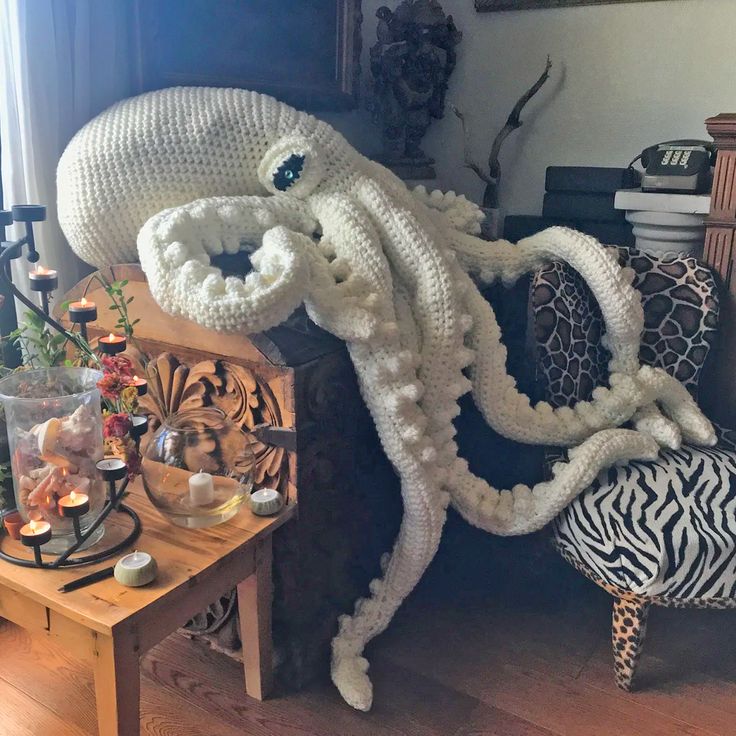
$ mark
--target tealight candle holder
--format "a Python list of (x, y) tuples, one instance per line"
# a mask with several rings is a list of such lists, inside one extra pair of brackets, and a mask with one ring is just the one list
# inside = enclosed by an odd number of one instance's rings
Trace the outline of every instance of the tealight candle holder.
[(148, 392), (148, 383), (146, 379), (140, 378), (136, 375), (134, 375), (131, 385), (135, 387), (137, 391), (138, 396), (145, 396)]
[(20, 529), (20, 538), (21, 542), (24, 546), (33, 548), (35, 561), (37, 565), (42, 565), (42, 560), (40, 548), (51, 540), (52, 536), (52, 530), (51, 526), (48, 522), (32, 520)]
[(98, 345), (99, 350), (104, 353), (110, 355), (118, 354), (125, 351), (127, 347), (127, 339), (123, 336), (110, 333), (108, 336), (99, 338)]
[[(103, 461), (98, 469), (95, 463), (74, 462), (70, 455), (83, 455), (86, 460), (99, 456), (91, 439), (82, 435), (102, 435), (99, 391), (96, 401), (84, 401), (88, 392), (66, 394), (68, 381), (52, 382), (57, 392), (45, 397), (17, 394), (19, 387), (4, 385), (1, 396), (7, 418), (14, 402), (25, 407), (23, 412), (18, 409), (14, 425), (24, 430), (16, 438), (19, 444), (14, 449), (8, 422), (16, 500), (23, 509), (17, 526), (23, 525), (23, 516), (30, 521), (17, 531), (22, 544), (34, 549), (34, 557), (18, 556), (0, 548), (0, 560), (26, 568), (55, 569), (96, 563), (118, 554), (141, 534), (141, 521), (136, 512), (122, 502), (128, 482), (127, 465), (118, 459)], [(23, 257), (32, 265), (40, 261), (33, 225), (45, 219), (47, 209), (39, 205), (14, 205), (11, 211), (0, 210), (0, 285), (6, 293), (26, 307), (54, 333), (63, 337), (83, 353), (87, 353), (86, 325), (97, 318), (97, 306), (84, 298), (70, 304), (69, 317), (71, 323), (80, 325), (79, 333), (68, 329), (49, 314), (49, 296), (58, 286), (58, 272), (41, 266), (33, 267), (28, 276), (30, 290), (40, 295), (40, 306), (13, 283), (10, 265), (12, 260)], [(114, 511), (129, 516), (131, 528), (125, 536), (104, 549), (85, 555), (76, 554), (96, 544), (104, 532), (103, 522)], [(127, 349), (127, 338), (111, 334), (99, 341), (100, 351), (114, 355)], [(5, 228), (14, 222), (24, 224), (25, 235), (7, 242)], [(75, 401), (71, 411), (57, 416), (61, 404), (72, 397)], [(108, 481), (110, 499), (104, 500), (100, 478)], [(87, 371), (91, 369), (51, 368), (44, 371)], [(53, 560), (43, 561), (40, 549), (57, 557)], [(83, 419), (79, 413), (86, 406), (93, 414)], [(31, 383), (29, 373), (23, 373), (22, 384)], [(135, 387), (141, 395), (146, 387), (141, 384)], [(46, 402), (55, 407), (50, 417)], [(6, 517), (7, 527), (11, 530), (10, 517)], [(11, 374), (2, 380), (8, 381), (17, 374)], [(59, 524), (59, 516), (67, 522)], [(10, 368), (18, 362), (8, 362)]]
[(60, 498), (57, 502), (57, 507), (60, 515), (65, 518), (71, 518), (75, 535), (79, 542), (82, 538), (82, 534), (80, 524), (80, 518), (88, 513), (90, 509), (90, 500), (87, 494), (77, 491), (71, 491), (68, 495)]
[(40, 293), (41, 306), (45, 314), (49, 315), (49, 293), (58, 288), (58, 272), (52, 269), (47, 269), (41, 266), (37, 266), (34, 270), (29, 273), (29, 286), (30, 290)]
[(98, 316), (96, 304), (83, 297), (78, 301), (70, 303), (68, 307), (68, 315), (71, 322), (80, 326), (80, 331), (84, 339), (88, 341), (87, 328), (87, 324), (96, 320)]
[(130, 434), (139, 445), (141, 437), (148, 431), (148, 417), (141, 415), (133, 415), (131, 418), (131, 429)]
[(147, 584), (151, 582), (156, 578), (158, 570), (156, 561), (150, 554), (136, 550), (134, 553), (126, 555), (119, 560), (115, 566), (114, 573), (114, 577), (119, 583), (128, 587), (139, 587)]
[(126, 477), (128, 471), (127, 464), (118, 458), (107, 458), (96, 462), (97, 469), (108, 484), (108, 501), (117, 509), (121, 499), (116, 488), (116, 482)]
[(284, 505), (283, 495), (274, 489), (268, 488), (262, 488), (250, 494), (249, 502), (251, 510), (255, 515), (264, 516), (269, 516), (278, 513)]

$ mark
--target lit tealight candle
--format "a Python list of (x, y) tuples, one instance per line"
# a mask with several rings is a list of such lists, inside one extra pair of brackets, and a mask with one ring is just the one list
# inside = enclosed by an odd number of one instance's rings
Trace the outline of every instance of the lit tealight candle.
[(119, 560), (115, 566), (114, 571), (114, 576), (117, 581), (123, 585), (131, 587), (137, 587), (148, 584), (154, 580), (157, 574), (157, 564), (154, 558), (150, 554), (136, 550), (134, 553), (126, 555)]
[(52, 534), (51, 525), (45, 521), (30, 520), (28, 524), (24, 525), (20, 530), (20, 538), (23, 545), (31, 547), (39, 547), (50, 541)]
[(135, 375), (132, 380), (131, 385), (135, 387), (139, 396), (142, 396), (146, 394), (148, 390), (148, 384), (146, 380)]
[(251, 493), (249, 501), (251, 509), (254, 514), (261, 516), (268, 516), (279, 512), (283, 506), (283, 495), (274, 489), (264, 488)]
[(58, 274), (56, 270), (51, 269), (47, 269), (39, 265), (34, 270), (29, 273), (30, 287), (31, 291), (44, 292), (49, 292), (55, 290), (58, 286)]
[(68, 311), (70, 321), (79, 324), (85, 324), (93, 321), (97, 319), (97, 308), (95, 303), (82, 297), (80, 301), (76, 301), (69, 304)]
[(111, 355), (117, 354), (125, 351), (127, 344), (126, 338), (123, 336), (111, 333), (106, 337), (101, 337), (98, 341), (98, 346), (101, 352)]
[(72, 491), (66, 496), (59, 498), (57, 505), (60, 515), (66, 518), (80, 517), (88, 513), (90, 506), (89, 496), (79, 491)]
[(189, 499), (191, 506), (202, 506), (210, 504), (214, 499), (214, 487), (213, 478), (211, 474), (204, 472), (199, 472), (192, 475), (189, 479)]

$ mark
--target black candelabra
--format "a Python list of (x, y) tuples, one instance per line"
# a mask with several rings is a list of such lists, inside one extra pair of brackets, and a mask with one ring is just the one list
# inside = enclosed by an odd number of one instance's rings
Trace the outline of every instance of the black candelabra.
[[(52, 532), (49, 522), (31, 521), (21, 529), (21, 544), (33, 549), (34, 559), (21, 558), (0, 550), (0, 559), (20, 566), (53, 569), (90, 564), (110, 558), (135, 541), (141, 532), (141, 522), (134, 510), (122, 503), (129, 481), (128, 467), (121, 459), (103, 459), (97, 463), (97, 471), (107, 486), (106, 501), (95, 518), (83, 532), (80, 519), (91, 511), (88, 499), (84, 498), (78, 503), (70, 502), (59, 507), (60, 515), (71, 520), (75, 538), (69, 547), (50, 562), (43, 561), (41, 547), (51, 540)], [(80, 332), (69, 331), (50, 314), (50, 299), (52, 292), (58, 288), (58, 276), (57, 271), (37, 266), (29, 274), (29, 289), (38, 294), (40, 302), (38, 306), (13, 284), (11, 261), (21, 258), (26, 250), (25, 258), (31, 264), (37, 264), (40, 259), (32, 223), (46, 220), (46, 207), (39, 205), (17, 205), (8, 210), (0, 210), (0, 291), (11, 303), (13, 296), (39, 317), (54, 331), (61, 334), (79, 350), (80, 354), (98, 364), (99, 360), (88, 344), (86, 324), (97, 319), (96, 305), (83, 299), (70, 305), (69, 320), (80, 327)], [(125, 538), (115, 545), (87, 555), (73, 556), (89, 541), (112, 511), (126, 513), (132, 521), (132, 528)], [(125, 337), (111, 335), (97, 342), (102, 353), (115, 354), (125, 349)], [(133, 416), (131, 432), (138, 452), (141, 439), (148, 429), (147, 419), (142, 416)], [(14, 241), (5, 241), (5, 228), (14, 223), (23, 223), (26, 235)]]

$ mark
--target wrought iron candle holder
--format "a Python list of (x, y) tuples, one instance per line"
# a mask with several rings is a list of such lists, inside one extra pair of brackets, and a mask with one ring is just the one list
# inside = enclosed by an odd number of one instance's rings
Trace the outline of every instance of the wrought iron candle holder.
[[(58, 500), (58, 512), (61, 517), (71, 520), (74, 533), (72, 543), (52, 561), (47, 562), (42, 559), (42, 547), (52, 539), (52, 527), (46, 520), (30, 520), (20, 531), (21, 544), (33, 550), (34, 559), (21, 558), (0, 550), (0, 559), (20, 566), (53, 569), (91, 564), (110, 558), (133, 543), (141, 533), (141, 522), (134, 510), (122, 503), (129, 481), (127, 465), (120, 459), (104, 459), (97, 463), (97, 471), (107, 486), (107, 495), (104, 504), (89, 525), (82, 529), (81, 519), (90, 513), (89, 497), (84, 493), (75, 491)], [(69, 306), (70, 320), (81, 328), (79, 333), (68, 330), (50, 315), (49, 297), (58, 286), (58, 275), (56, 271), (37, 267), (29, 273), (29, 288), (40, 295), (40, 306), (36, 305), (15, 286), (12, 279), (11, 262), (24, 254), (29, 264), (37, 264), (40, 258), (36, 245), (33, 223), (43, 221), (46, 215), (45, 207), (38, 205), (16, 205), (9, 211), (0, 211), (0, 233), (2, 244), (0, 251), (0, 286), (38, 316), (53, 330), (62, 335), (89, 359), (100, 362), (88, 345), (86, 325), (97, 318), (97, 306), (84, 300)], [(111, 512), (121, 512), (128, 515), (132, 522), (131, 531), (121, 542), (93, 553), (74, 557), (93, 536)], [(99, 341), (99, 351), (115, 355), (125, 349), (125, 337), (111, 335)], [(149, 427), (146, 417), (133, 416), (132, 421), (132, 434), (138, 450), (142, 437)], [(5, 241), (5, 228), (14, 222), (25, 224), (25, 236), (15, 241)], [(143, 390), (145, 380), (135, 383), (140, 394)]]

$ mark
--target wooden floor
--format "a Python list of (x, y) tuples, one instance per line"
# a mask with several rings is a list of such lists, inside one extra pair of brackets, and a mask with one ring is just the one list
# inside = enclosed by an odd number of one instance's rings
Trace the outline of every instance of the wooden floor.
[[(640, 673), (641, 692), (629, 696), (614, 688), (609, 643), (609, 598), (547, 552), (537, 539), (491, 540), (453, 520), (441, 552), (422, 585), (370, 651), (376, 703), (371, 714), (356, 713), (344, 705), (326, 680), (298, 694), (283, 694), (261, 705), (243, 695), (241, 668), (231, 660), (176, 636), (167, 640), (143, 660), (142, 733), (151, 736), (503, 736), (736, 736), (736, 612), (654, 610)], [(59, 651), (4, 621), (0, 625), (0, 736), (83, 736), (97, 733), (91, 672)]]

